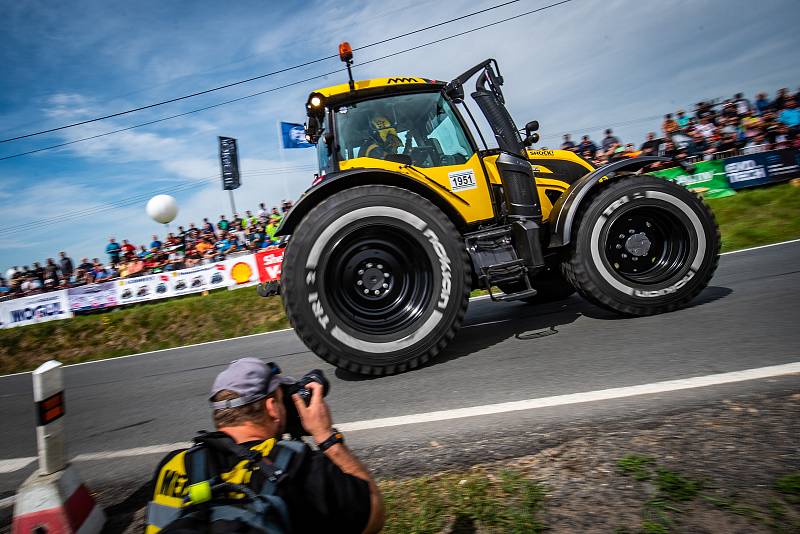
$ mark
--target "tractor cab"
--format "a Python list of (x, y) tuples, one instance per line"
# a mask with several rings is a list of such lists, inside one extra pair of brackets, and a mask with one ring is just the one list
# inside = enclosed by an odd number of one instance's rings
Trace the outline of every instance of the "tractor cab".
[(317, 145), (320, 174), (368, 165), (364, 157), (422, 168), (458, 165), (464, 165), (476, 151), (475, 143), (464, 126), (458, 113), (442, 92), (443, 83), (425, 79), (404, 77), (400, 78), (385, 78), (354, 82), (355, 89), (351, 91), (346, 84), (312, 92), (307, 103), (308, 114), (307, 138)]

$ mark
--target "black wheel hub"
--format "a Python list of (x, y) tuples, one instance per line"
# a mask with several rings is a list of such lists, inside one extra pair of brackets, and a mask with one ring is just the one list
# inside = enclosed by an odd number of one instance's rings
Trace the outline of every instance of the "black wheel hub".
[(671, 210), (654, 205), (646, 205), (632, 208), (616, 215), (608, 224), (604, 249), (607, 261), (613, 272), (625, 280), (641, 284), (657, 284), (672, 277), (685, 266), (691, 247), (690, 235), (682, 218)]
[(391, 224), (371, 224), (353, 229), (338, 240), (326, 255), (329, 259), (325, 268), (325, 290), (327, 304), (346, 325), (357, 332), (380, 336), (400, 333), (422, 316), (432, 298), (434, 282), (432, 264), (422, 244), (407, 230)]

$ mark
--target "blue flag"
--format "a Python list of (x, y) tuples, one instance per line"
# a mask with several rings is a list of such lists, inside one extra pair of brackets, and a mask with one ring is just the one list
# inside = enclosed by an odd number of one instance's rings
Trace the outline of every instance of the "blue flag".
[(282, 145), (284, 149), (304, 148), (313, 147), (314, 145), (306, 141), (305, 134), (305, 127), (301, 124), (284, 122), (280, 122), (281, 135), (282, 139)]

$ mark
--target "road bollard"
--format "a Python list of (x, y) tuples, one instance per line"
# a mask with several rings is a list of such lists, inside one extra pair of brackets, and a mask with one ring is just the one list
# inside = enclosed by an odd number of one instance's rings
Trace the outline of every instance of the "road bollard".
[(64, 417), (66, 413), (65, 398), (61, 363), (51, 359), (33, 372), (33, 388), (37, 422), (36, 430), (39, 467), (20, 487), (16, 495), (12, 528), (12, 534), (30, 534), (44, 532), (51, 534), (91, 534), (100, 532), (105, 522), (105, 514), (79, 476), (75, 468), (68, 463), (65, 446), (65, 428)]

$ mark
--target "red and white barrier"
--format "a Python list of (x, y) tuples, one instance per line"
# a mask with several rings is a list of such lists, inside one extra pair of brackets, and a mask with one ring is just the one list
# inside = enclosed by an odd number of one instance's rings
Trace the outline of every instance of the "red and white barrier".
[(100, 533), (105, 522), (105, 514), (81, 480), (74, 467), (67, 464), (64, 434), (64, 423), (65, 405), (61, 363), (50, 360), (33, 372), (34, 397), (37, 415), (37, 444), (40, 468), (22, 483), (16, 495), (12, 528), (12, 534), (85, 534)]

